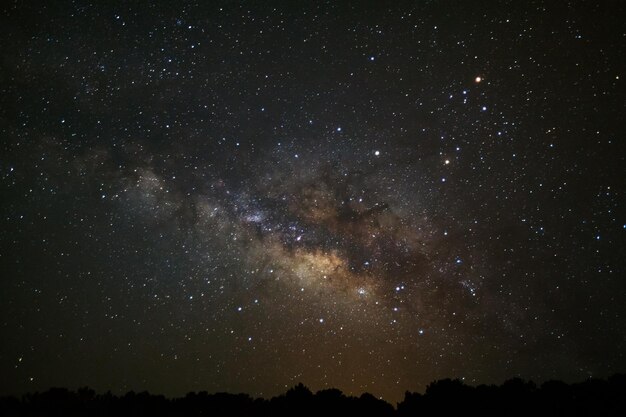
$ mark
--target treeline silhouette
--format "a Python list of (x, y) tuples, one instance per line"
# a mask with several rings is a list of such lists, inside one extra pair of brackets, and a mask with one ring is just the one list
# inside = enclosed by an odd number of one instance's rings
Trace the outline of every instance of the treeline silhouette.
[(100, 395), (90, 388), (81, 388), (74, 392), (64, 388), (53, 388), (41, 393), (25, 394), (22, 398), (10, 397), (0, 397), (0, 416), (88, 416), (92, 417), (125, 416), (176, 417), (181, 416), (222, 416), (226, 417), (263, 416), (429, 416), (626, 416), (626, 374), (617, 374), (606, 380), (592, 379), (570, 385), (560, 381), (548, 381), (537, 387), (534, 383), (517, 378), (508, 380), (499, 386), (493, 385), (468, 386), (458, 379), (438, 380), (428, 385), (424, 394), (407, 392), (403, 400), (396, 407), (367, 393), (358, 397), (346, 396), (338, 389), (326, 389), (313, 393), (301, 383), (281, 395), (270, 399), (255, 399), (246, 394), (191, 392), (182, 398), (168, 399), (161, 395), (153, 395), (146, 392), (136, 393), (132, 391), (122, 396), (115, 396), (110, 392)]

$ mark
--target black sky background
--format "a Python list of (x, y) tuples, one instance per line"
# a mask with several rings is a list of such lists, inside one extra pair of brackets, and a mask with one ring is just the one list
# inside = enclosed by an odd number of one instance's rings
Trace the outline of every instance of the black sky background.
[(620, 2), (301, 2), (61, 2), (47, 3), (15, 1), (3, 5), (0, 26), (0, 222), (0, 393), (12, 394), (63, 386), (122, 392), (132, 389), (177, 395), (193, 390), (244, 392), (257, 396), (272, 396), (301, 381), (314, 389), (336, 387), (354, 395), (366, 390), (391, 402), (437, 378), (460, 377), (468, 384), (499, 383), (510, 377), (576, 380), (625, 371), (624, 172), (624, 5)]

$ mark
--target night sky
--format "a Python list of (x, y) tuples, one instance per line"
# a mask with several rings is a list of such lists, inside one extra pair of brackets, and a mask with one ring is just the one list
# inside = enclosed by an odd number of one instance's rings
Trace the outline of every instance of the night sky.
[(626, 371), (626, 272), (625, 158), (626, 4), (622, 2), (516, 1), (491, 2), (194, 2), (2, 2), (0, 29), (0, 394), (18, 394), (62, 385), (122, 393), (134, 389), (175, 396), (194, 390), (241, 392), (269, 398), (300, 382), (314, 390), (335, 387), (354, 395), (366, 391), (392, 402), (440, 377), (463, 378), (467, 384), (500, 383), (508, 378), (581, 380)]

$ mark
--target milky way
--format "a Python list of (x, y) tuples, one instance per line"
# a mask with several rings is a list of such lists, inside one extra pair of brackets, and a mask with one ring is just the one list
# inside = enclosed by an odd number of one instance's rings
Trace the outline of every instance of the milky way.
[(334, 386), (354, 395), (367, 390), (392, 402), (438, 378), (459, 377), (472, 384), (499, 383), (509, 377), (574, 380), (624, 371), (626, 365), (623, 195), (624, 30), (620, 3), (567, 5), (502, 3), (448, 7), (438, 2), (391, 7), (317, 3), (306, 6), (275, 4), (97, 5), (75, 2), (64, 5), (6, 5), (2, 13), (0, 204), (1, 283), (0, 391), (10, 393), (85, 385), (117, 392), (130, 390), (179, 395), (192, 390), (243, 392), (271, 397), (300, 381), (315, 390)]

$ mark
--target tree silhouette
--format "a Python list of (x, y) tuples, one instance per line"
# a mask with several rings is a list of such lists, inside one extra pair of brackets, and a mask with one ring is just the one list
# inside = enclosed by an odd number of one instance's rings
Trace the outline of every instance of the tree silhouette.
[(26, 394), (19, 399), (14, 397), (0, 397), (0, 416), (31, 417), (39, 416), (96, 417), (121, 416), (179, 417), (210, 416), (222, 417), (271, 416), (357, 416), (362, 417), (377, 416), (382, 417), (403, 416), (460, 416), (464, 415), (505, 416), (626, 416), (626, 375), (615, 375), (606, 380), (592, 379), (571, 385), (560, 381), (547, 381), (538, 388), (534, 383), (517, 378), (509, 379), (499, 386), (491, 385), (467, 386), (459, 379), (446, 379), (435, 381), (428, 385), (424, 394), (407, 392), (395, 410), (390, 404), (366, 392), (359, 397), (346, 396), (338, 389), (325, 389), (314, 393), (301, 383), (291, 388), (285, 393), (269, 400), (253, 398), (246, 394), (191, 392), (182, 398), (168, 399), (161, 395), (153, 395), (146, 392), (136, 393), (132, 391), (118, 397), (109, 392), (100, 395), (85, 386), (74, 392), (64, 388), (53, 388), (41, 393)]

